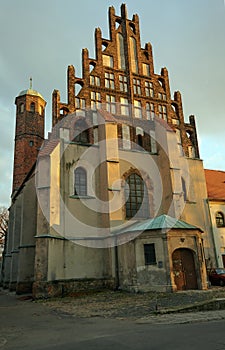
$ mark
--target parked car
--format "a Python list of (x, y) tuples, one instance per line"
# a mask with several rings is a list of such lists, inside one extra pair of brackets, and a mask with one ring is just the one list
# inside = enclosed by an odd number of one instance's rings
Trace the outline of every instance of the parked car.
[(209, 281), (212, 285), (216, 285), (225, 286), (225, 268), (213, 268), (208, 271), (208, 277)]

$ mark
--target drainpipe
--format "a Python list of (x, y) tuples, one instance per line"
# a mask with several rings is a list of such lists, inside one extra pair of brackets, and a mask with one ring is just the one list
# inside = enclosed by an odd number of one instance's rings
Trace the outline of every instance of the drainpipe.
[(115, 245), (114, 249), (115, 259), (115, 289), (118, 290), (120, 286), (119, 273), (119, 267), (118, 252), (117, 240), (115, 237)]
[(115, 267), (114, 265), (115, 271), (115, 290), (118, 290), (120, 286), (119, 269), (119, 263), (118, 250), (117, 237), (115, 233), (114, 238), (114, 255), (115, 263), (114, 261)]

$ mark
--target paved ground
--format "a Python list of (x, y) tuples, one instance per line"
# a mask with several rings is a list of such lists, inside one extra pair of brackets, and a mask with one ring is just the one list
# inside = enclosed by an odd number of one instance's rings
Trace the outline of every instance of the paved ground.
[(175, 309), (197, 304), (206, 301), (219, 298), (225, 298), (225, 287), (214, 287), (206, 291), (192, 291), (172, 293), (139, 293), (135, 294), (131, 293), (107, 291), (95, 293), (81, 293), (77, 294), (72, 297), (60, 298), (37, 302), (45, 305), (55, 312), (66, 315), (66, 314), (81, 318), (94, 317), (101, 317), (115, 319), (120, 319), (139, 320), (150, 316), (155, 317), (156, 312), (162, 311), (173, 308)]
[(0, 290), (0, 349), (7, 350), (54, 350), (64, 349), (69, 350), (98, 350), (102, 349), (107, 350), (115, 349), (124, 350), (147, 350), (151, 349), (160, 350), (165, 348), (169, 350), (187, 349), (198, 350), (202, 347), (206, 350), (215, 349), (220, 350), (225, 349), (224, 333), (225, 317), (225, 310), (216, 310), (208, 312), (198, 312), (158, 315), (154, 314), (156, 306), (162, 311), (166, 308), (188, 305), (207, 300), (225, 297), (225, 288), (214, 288), (206, 292), (202, 291), (176, 293), (172, 294), (157, 294), (152, 293), (142, 294), (132, 294), (108, 291), (96, 293), (76, 295), (72, 298), (63, 298), (52, 300), (32, 301), (29, 296), (19, 297), (12, 293)]

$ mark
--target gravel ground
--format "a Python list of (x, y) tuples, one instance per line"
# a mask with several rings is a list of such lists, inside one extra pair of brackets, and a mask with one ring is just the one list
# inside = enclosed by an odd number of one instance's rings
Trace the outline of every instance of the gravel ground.
[(137, 294), (118, 291), (103, 291), (87, 293), (78, 293), (70, 297), (58, 298), (46, 300), (38, 301), (46, 305), (55, 312), (60, 315), (77, 317), (81, 318), (98, 317), (120, 319), (137, 319), (148, 316), (154, 315), (155, 311), (175, 307), (184, 306), (218, 298), (225, 298), (225, 287), (212, 287), (206, 291), (190, 291), (171, 293), (137, 293)]

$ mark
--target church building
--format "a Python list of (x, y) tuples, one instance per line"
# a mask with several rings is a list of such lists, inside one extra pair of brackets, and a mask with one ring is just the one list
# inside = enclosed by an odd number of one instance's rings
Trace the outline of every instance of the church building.
[(177, 91), (171, 94), (168, 70), (162, 67), (160, 74), (155, 72), (151, 43), (141, 44), (138, 14), (128, 19), (126, 4), (121, 4), (121, 16), (116, 15), (114, 7), (109, 7), (109, 39), (103, 38), (100, 27), (95, 30), (95, 58), (91, 58), (87, 49), (82, 50), (82, 76), (78, 78), (73, 64), (67, 67), (67, 102), (61, 101), (59, 90), (52, 91), (52, 130), (44, 141), (45, 100), (40, 93), (31, 88), (23, 91), (16, 98), (16, 121), (13, 187), (7, 243), (5, 249), (2, 273), (3, 286), (19, 293), (32, 292), (35, 298), (68, 295), (78, 291), (104, 288), (119, 289), (130, 291), (172, 291), (194, 289), (207, 289), (206, 267), (216, 263), (215, 244), (211, 231), (205, 175), (203, 164), (199, 154), (195, 117), (191, 115), (187, 123), (184, 118), (181, 93)]

